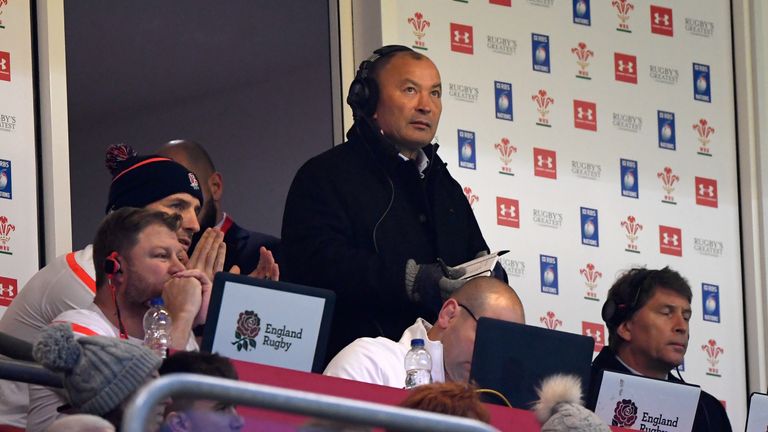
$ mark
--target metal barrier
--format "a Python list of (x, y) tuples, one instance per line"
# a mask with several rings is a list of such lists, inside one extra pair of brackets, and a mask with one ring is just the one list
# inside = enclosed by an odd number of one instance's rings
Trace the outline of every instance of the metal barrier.
[(226, 379), (193, 374), (179, 373), (164, 376), (142, 387), (128, 404), (123, 416), (122, 431), (127, 432), (143, 432), (147, 421), (156, 405), (167, 398), (181, 395), (185, 398), (213, 400), (268, 409), (362, 425), (410, 431), (481, 432), (499, 432), (495, 428), (480, 421), (434, 413), (320, 394), (251, 383), (244, 383)]
[(32, 344), (26, 341), (7, 334), (0, 331), (0, 355), (4, 355), (12, 359), (33, 362), (35, 361), (32, 355)]
[(42, 366), (36, 363), (6, 359), (0, 359), (0, 379), (41, 385), (50, 387), (59, 388), (64, 387), (60, 376), (46, 369)]

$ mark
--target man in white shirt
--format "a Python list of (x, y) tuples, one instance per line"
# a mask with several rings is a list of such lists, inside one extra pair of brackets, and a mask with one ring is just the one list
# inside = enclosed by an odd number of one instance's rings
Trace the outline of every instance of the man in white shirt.
[(172, 319), (170, 348), (178, 350), (195, 349), (196, 345), (189, 332), (194, 325), (204, 323), (211, 289), (211, 281), (205, 273), (197, 269), (186, 269), (180, 258), (184, 257), (184, 250), (176, 235), (181, 220), (180, 216), (151, 210), (126, 207), (111, 213), (102, 223), (97, 233), (93, 247), (97, 286), (96, 294), (92, 304), (86, 308), (67, 311), (59, 315), (53, 322), (72, 322), (74, 332), (87, 336), (94, 334), (140, 340), (144, 337), (143, 318), (151, 299), (162, 297)]
[(523, 305), (514, 290), (502, 281), (491, 277), (479, 277), (472, 280), (456, 291), (444, 303), (438, 315), (437, 321), (432, 325), (420, 318), (404, 332), (398, 342), (382, 337), (357, 339), (333, 358), (323, 374), (392, 387), (403, 388), (405, 383), (404, 359), (413, 338), (423, 339), (432, 359), (432, 382), (468, 382), (471, 366), (477, 321), (481, 316), (525, 324)]
[[(153, 156), (137, 156), (130, 147), (121, 144), (110, 146), (106, 154), (107, 166), (113, 175), (106, 207), (107, 212), (126, 207), (143, 207), (158, 211), (181, 215), (181, 223), (177, 235), (185, 251), (190, 245), (193, 234), (200, 230), (197, 215), (204, 201), (200, 183), (194, 173), (168, 158)], [(26, 283), (0, 320), (0, 332), (31, 342), (42, 329), (64, 311), (86, 307), (92, 303), (96, 292), (96, 286), (92, 245), (87, 245), (84, 249), (57, 257), (37, 273)], [(28, 404), (27, 385), (22, 383), (0, 380), (0, 423), (25, 428)], [(216, 230), (210, 230), (201, 238), (198, 248), (186, 265), (190, 268), (198, 268), (212, 276), (217, 264), (221, 268), (226, 247), (223, 243), (223, 234)]]
[[(170, 348), (178, 350), (193, 350), (198, 348), (190, 329), (195, 325), (205, 322), (212, 283), (203, 271), (186, 268), (179, 258), (184, 256), (184, 250), (176, 235), (181, 220), (181, 216), (143, 209), (126, 207), (111, 213), (102, 223), (97, 233), (93, 247), (97, 286), (96, 294), (92, 304), (86, 308), (66, 311), (53, 320), (69, 324), (76, 335), (83, 336), (99, 335), (117, 337), (140, 344), (144, 336), (143, 321), (150, 300), (161, 296), (172, 318)], [(56, 409), (66, 402), (60, 395), (44, 387), (31, 385), (28, 430), (44, 430), (58, 415)]]

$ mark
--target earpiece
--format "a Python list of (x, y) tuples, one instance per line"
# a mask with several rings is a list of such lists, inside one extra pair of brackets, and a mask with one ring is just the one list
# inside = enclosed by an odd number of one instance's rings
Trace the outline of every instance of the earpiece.
[(112, 298), (116, 312), (118, 321), (118, 327), (121, 339), (128, 340), (129, 338), (122, 321), (120, 310), (117, 297), (117, 291), (115, 285), (113, 285), (112, 278), (121, 271), (121, 266), (118, 259), (119, 255), (115, 250), (105, 257), (104, 266), (104, 270), (106, 274), (108, 284), (111, 290)]
[(118, 260), (119, 255), (116, 251), (112, 251), (105, 259), (104, 264), (104, 269), (105, 273), (109, 276), (115, 275), (121, 271), (121, 266)]
[(378, 86), (374, 79), (369, 76), (370, 71), (374, 64), (381, 59), (397, 52), (408, 51), (414, 52), (412, 49), (401, 45), (387, 45), (374, 51), (373, 55), (361, 63), (351, 84), (348, 92), (347, 103), (352, 109), (355, 118), (360, 116), (367, 117), (371, 117), (375, 112), (378, 101)]

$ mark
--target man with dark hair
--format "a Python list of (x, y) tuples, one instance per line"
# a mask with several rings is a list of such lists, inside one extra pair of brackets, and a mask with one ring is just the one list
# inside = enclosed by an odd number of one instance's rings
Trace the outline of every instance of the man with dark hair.
[[(187, 267), (199, 269), (211, 278), (214, 272), (223, 266), (225, 246), (222, 241), (223, 235), (217, 230), (207, 230), (191, 258), (187, 259), (186, 251), (191, 244), (193, 234), (200, 230), (197, 214), (204, 201), (202, 192), (196, 175), (181, 165), (167, 158), (155, 156), (139, 156), (128, 146), (120, 144), (110, 146), (106, 153), (106, 164), (112, 175), (106, 209), (107, 213), (126, 207), (140, 207), (182, 216), (176, 235), (181, 245), (180, 255)], [(30, 341), (57, 316), (68, 310), (88, 307), (93, 302), (97, 287), (94, 263), (94, 252), (91, 244), (83, 249), (60, 256), (52, 260), (25, 284), (0, 320), (0, 331), (23, 340)], [(29, 406), (27, 385), (8, 381), (0, 381), (0, 423), (22, 427), (26, 426), (26, 413)], [(96, 256), (100, 267), (105, 256)]]
[[(197, 174), (201, 181), (201, 186), (204, 197), (204, 203), (198, 217), (202, 232), (208, 228), (216, 228), (223, 232), (227, 250), (223, 270), (252, 275), (256, 277), (278, 279), (279, 271), (276, 262), (279, 258), (280, 239), (267, 234), (251, 231), (241, 227), (223, 210), (222, 203), (224, 188), (224, 182), (222, 174), (216, 170), (213, 162), (206, 150), (198, 143), (188, 140), (173, 140), (166, 143), (158, 150), (158, 154), (172, 159)], [(191, 250), (194, 250), (199, 239), (199, 234), (193, 238)]]
[(297, 172), (288, 194), (283, 218), (281, 267), (286, 281), (335, 290), (337, 298), (328, 350), (329, 357), (357, 338), (381, 336), (394, 339), (419, 316), (433, 323), (444, 299), (465, 282), (459, 279), (464, 273), (451, 268), (488, 252), (488, 248), (462, 188), (451, 176), (437, 153), (438, 144), (431, 144), (437, 130), (442, 109), (442, 85), (439, 71), (430, 59), (403, 46), (388, 46), (376, 50), (374, 56), (362, 63), (350, 88), (347, 100), (353, 110), (355, 122), (347, 134), (348, 141), (310, 160)]
[[(204, 244), (187, 262), (186, 251), (191, 246), (192, 236), (200, 230), (197, 214), (203, 204), (203, 194), (195, 174), (168, 158), (153, 156), (137, 156), (127, 145), (110, 146), (107, 152), (107, 166), (113, 174), (106, 209), (108, 213), (124, 207), (142, 207), (171, 214), (179, 214), (181, 218), (177, 236), (182, 248), (182, 258), (189, 267), (201, 269), (211, 277), (217, 265), (217, 259), (223, 263), (225, 247), (221, 241), (220, 234), (213, 230), (206, 233)], [(84, 249), (58, 257), (33, 276), (21, 290), (0, 320), (0, 331), (30, 342), (38, 332), (64, 311), (85, 307), (92, 303), (97, 287), (93, 246), (89, 245)], [(100, 261), (106, 256), (99, 256)]]
[[(166, 408), (163, 431), (173, 432), (240, 431), (244, 425), (244, 419), (237, 413), (235, 405), (219, 401), (176, 398)], [(159, 372), (161, 376), (176, 373), (191, 373), (223, 378), (234, 380), (238, 380), (237, 372), (229, 359), (214, 353), (192, 352), (177, 352), (164, 360)]]
[[(643, 268), (633, 268), (620, 277), (609, 290), (601, 315), (607, 326), (609, 335), (609, 345), (605, 346), (593, 362), (589, 396), (590, 409), (594, 409), (599, 389), (598, 379), (602, 370), (610, 370), (678, 382), (683, 381), (671, 375), (671, 370), (682, 364), (689, 340), (689, 321), (692, 314), (691, 304), (692, 292), (688, 282), (677, 272), (666, 267), (659, 270), (651, 270)], [(707, 392), (702, 391), (693, 427), (693, 431), (731, 431), (731, 426), (726, 412), (721, 403)]]
[[(199, 269), (186, 269), (179, 258), (184, 252), (176, 234), (180, 224), (181, 216), (145, 209), (126, 207), (110, 213), (101, 224), (94, 240), (94, 261), (98, 283), (93, 303), (86, 307), (63, 312), (52, 322), (68, 324), (76, 337), (105, 336), (129, 340), (141, 345), (144, 336), (143, 319), (151, 299), (162, 297), (171, 317), (170, 340), (169, 347), (178, 350), (194, 350), (198, 348), (191, 331), (194, 326), (205, 322), (211, 287), (211, 283), (206, 274)], [(28, 430), (42, 430), (57, 418), (56, 408), (62, 404), (62, 398), (49, 388), (31, 385), (29, 390), (30, 400)]]
[(183, 255), (183, 249), (175, 234), (180, 224), (181, 216), (151, 210), (126, 207), (111, 213), (105, 218), (96, 234), (93, 248), (95, 257), (94, 261), (98, 283), (95, 297), (92, 304), (85, 308), (66, 311), (55, 318), (54, 322), (71, 323), (76, 334), (87, 336), (96, 334), (140, 341), (144, 338), (143, 317), (148, 309), (149, 300), (162, 297), (172, 318), (170, 348), (193, 350), (198, 346), (190, 333), (191, 327), (205, 322), (211, 287), (210, 279), (200, 270), (186, 268), (179, 258)]

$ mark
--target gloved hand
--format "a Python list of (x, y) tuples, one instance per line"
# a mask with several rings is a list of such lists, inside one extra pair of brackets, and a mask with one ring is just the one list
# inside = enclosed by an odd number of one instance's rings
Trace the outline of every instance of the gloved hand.
[[(447, 266), (442, 260), (438, 258), (438, 262), (429, 264), (417, 264), (413, 259), (407, 260), (405, 271), (405, 285), (407, 294), (412, 301), (417, 302), (429, 303), (431, 301), (439, 301), (440, 303), (445, 300), (456, 290), (462, 286), (466, 281), (458, 279), (464, 275), (465, 271), (463, 268), (455, 268)], [(439, 293), (440, 299), (435, 298)]]

